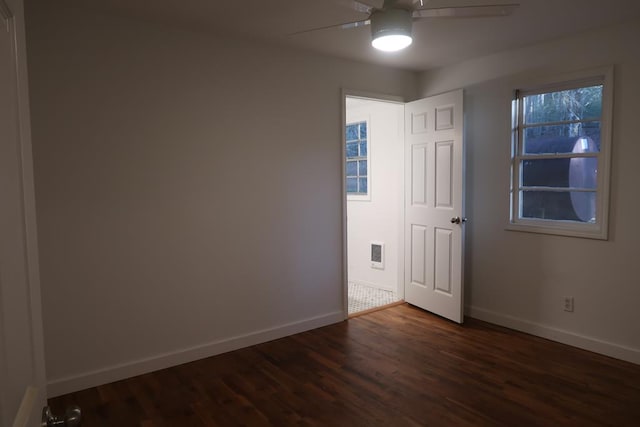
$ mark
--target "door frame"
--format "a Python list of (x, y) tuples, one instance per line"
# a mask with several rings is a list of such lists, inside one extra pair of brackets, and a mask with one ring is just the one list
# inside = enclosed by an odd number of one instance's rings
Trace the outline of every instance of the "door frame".
[[(340, 155), (341, 163), (342, 215), (342, 269), (341, 273), (343, 286), (343, 316), (345, 320), (349, 318), (348, 307), (348, 250), (347, 207), (346, 178), (346, 160), (344, 152), (346, 142), (345, 138), (346, 120), (346, 98), (349, 97), (369, 99), (375, 101), (402, 104), (406, 103), (405, 98), (401, 96), (342, 88), (341, 93), (341, 136)], [(399, 229), (398, 244), (398, 260), (399, 264), (398, 273), (398, 282), (397, 291), (400, 298), (404, 300), (404, 192), (400, 198), (400, 214), (398, 220)], [(404, 189), (404, 160), (401, 165), (401, 172), (403, 187)], [(404, 158), (404, 143), (401, 149)]]
[[(24, 8), (23, 0), (0, 0), (0, 15), (7, 23), (13, 46), (14, 73), (16, 86), (17, 116), (17, 140), (20, 156), (18, 161), (22, 211), (22, 225), (25, 248), (24, 252), (27, 302), (30, 313), (30, 324), (14, 326), (23, 328), (23, 332), (28, 335), (31, 346), (31, 358), (33, 371), (30, 386), (26, 388), (17, 414), (0, 414), (3, 418), (16, 416), (14, 425), (35, 425), (39, 418), (47, 397), (44, 354), (42, 309), (37, 238), (35, 195), (28, 86)], [(6, 391), (0, 387), (0, 397), (4, 400)], [(0, 358), (0, 369), (4, 369), (5, 358)], [(0, 329), (0, 340), (4, 341), (3, 331)], [(0, 314), (4, 308), (0, 304)], [(8, 407), (0, 410), (8, 411)]]

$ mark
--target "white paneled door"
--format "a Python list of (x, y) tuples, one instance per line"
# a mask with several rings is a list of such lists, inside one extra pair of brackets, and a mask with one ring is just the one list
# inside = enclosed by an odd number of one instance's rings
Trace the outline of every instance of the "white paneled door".
[(463, 191), (463, 91), (460, 90), (408, 103), (405, 107), (405, 300), (409, 303), (459, 323), (463, 322), (463, 236), (464, 232)]
[(10, 426), (19, 427), (40, 425), (41, 413), (45, 400), (45, 388), (41, 315), (35, 232), (35, 213), (28, 117), (27, 90), (22, 85), (26, 80), (24, 53), (24, 31), (21, 0), (0, 0), (0, 264), (0, 426)]

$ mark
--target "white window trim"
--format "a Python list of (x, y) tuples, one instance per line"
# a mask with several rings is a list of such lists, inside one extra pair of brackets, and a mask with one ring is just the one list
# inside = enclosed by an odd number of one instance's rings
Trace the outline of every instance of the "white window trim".
[(601, 149), (597, 157), (599, 167), (596, 196), (596, 214), (597, 222), (593, 224), (568, 221), (519, 218), (519, 176), (520, 172), (519, 159), (517, 155), (519, 147), (518, 99), (514, 96), (512, 114), (511, 184), (510, 193), (510, 221), (506, 229), (509, 230), (606, 240), (608, 235), (609, 197), (611, 166), (611, 156), (614, 80), (614, 68), (610, 67), (562, 75), (552, 79), (547, 79), (531, 82), (526, 86), (519, 86), (519, 90), (526, 92), (533, 91), (549, 92), (574, 87), (586, 86), (598, 79), (604, 84), (603, 90), (601, 126)]
[(347, 201), (371, 201), (372, 187), (372, 176), (371, 153), (372, 144), (371, 143), (371, 123), (369, 115), (365, 115), (367, 116), (355, 117), (350, 121), (345, 124), (345, 131), (347, 126), (357, 123), (365, 122), (367, 129), (367, 194), (355, 194), (346, 192), (346, 160), (347, 162), (346, 153), (346, 136), (343, 137), (344, 139), (343, 155), (345, 163), (345, 167), (343, 172), (345, 177), (345, 190), (347, 197)]

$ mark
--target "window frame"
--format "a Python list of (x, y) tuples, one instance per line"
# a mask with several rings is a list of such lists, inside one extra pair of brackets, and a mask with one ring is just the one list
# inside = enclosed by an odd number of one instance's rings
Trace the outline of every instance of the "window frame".
[[(608, 239), (609, 190), (610, 182), (610, 160), (613, 108), (613, 67), (565, 75), (552, 79), (541, 80), (515, 90), (512, 99), (512, 116), (510, 202), (510, 215), (507, 230), (606, 240)], [(602, 114), (600, 120), (600, 149), (598, 153), (576, 156), (565, 153), (549, 154), (524, 154), (523, 133), (523, 97), (532, 95), (593, 86), (603, 84), (602, 105)], [(520, 217), (521, 207), (521, 195), (522, 161), (528, 159), (559, 159), (573, 157), (587, 157), (596, 158), (598, 162), (598, 173), (595, 193), (596, 197), (596, 221), (591, 223), (563, 220), (552, 220)]]
[[(347, 197), (347, 201), (371, 201), (371, 196), (372, 190), (371, 186), (372, 182), (371, 175), (371, 133), (370, 120), (368, 116), (364, 117), (358, 117), (351, 121), (345, 123), (345, 132), (344, 139), (345, 143), (343, 148), (344, 166), (344, 178), (345, 192)], [(347, 191), (346, 183), (348, 176), (346, 172), (347, 163), (351, 160), (347, 156), (346, 149), (348, 141), (346, 137), (346, 130), (350, 125), (364, 123), (365, 123), (367, 131), (367, 136), (366, 140), (367, 152), (366, 158), (367, 164), (367, 173), (366, 177), (367, 181), (367, 193), (351, 193)], [(362, 160), (364, 160), (364, 156), (362, 156)]]

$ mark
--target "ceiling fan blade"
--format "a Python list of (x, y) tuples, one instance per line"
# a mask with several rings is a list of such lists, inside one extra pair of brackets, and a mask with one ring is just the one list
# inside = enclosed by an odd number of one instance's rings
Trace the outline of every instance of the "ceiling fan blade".
[(371, 21), (372, 20), (369, 19), (365, 20), (344, 24), (343, 23), (341, 27), (344, 29), (350, 29), (370, 25)]
[(370, 24), (370, 19), (365, 19), (367, 20), (353, 21), (347, 22), (325, 26), (308, 29), (295, 32), (288, 34), (288, 36), (292, 36), (306, 33), (328, 29), (335, 28), (339, 28), (348, 29), (360, 27), (365, 26)]
[(519, 4), (512, 4), (491, 5), (473, 6), (450, 7), (436, 8), (427, 8), (414, 10), (412, 16), (417, 19), (424, 18), (464, 18), (487, 17), (498, 17), (511, 15), (519, 6)]
[(346, 7), (361, 13), (371, 14), (374, 9), (381, 9), (384, 4), (384, 0), (331, 0), (335, 3), (340, 4)]
[(382, 9), (384, 5), (384, 0), (356, 0), (359, 2), (369, 6), (370, 7), (376, 9)]

